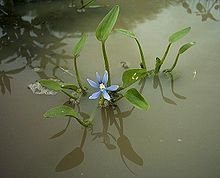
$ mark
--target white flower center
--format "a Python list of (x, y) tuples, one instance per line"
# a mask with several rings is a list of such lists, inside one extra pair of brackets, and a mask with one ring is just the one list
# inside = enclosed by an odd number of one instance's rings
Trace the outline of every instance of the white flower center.
[(104, 90), (105, 88), (105, 86), (102, 82), (99, 86), (101, 90)]

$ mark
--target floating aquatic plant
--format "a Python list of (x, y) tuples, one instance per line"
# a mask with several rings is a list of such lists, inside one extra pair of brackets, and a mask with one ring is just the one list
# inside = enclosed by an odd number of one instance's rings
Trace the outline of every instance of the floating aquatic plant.
[[(188, 27), (176, 32), (170, 36), (168, 41), (168, 45), (161, 59), (158, 56), (156, 59), (155, 68), (151, 70), (147, 70), (147, 67), (145, 59), (143, 50), (140, 43), (138, 39), (134, 33), (124, 29), (117, 29), (116, 31), (131, 38), (135, 40), (138, 46), (141, 58), (141, 68), (134, 69), (130, 69), (125, 71), (122, 76), (122, 85), (111, 85), (111, 74), (109, 62), (107, 55), (106, 48), (106, 42), (109, 36), (113, 29), (118, 17), (119, 13), (119, 6), (117, 5), (111, 9), (99, 24), (96, 30), (96, 38), (101, 42), (101, 46), (103, 55), (105, 70), (103, 78), (102, 79), (97, 71), (96, 73), (97, 83), (90, 79), (87, 79), (88, 83), (94, 88), (98, 90), (89, 97), (86, 96), (87, 99), (99, 99), (99, 105), (102, 107), (108, 106), (115, 105), (115, 103), (124, 98), (129, 102), (135, 107), (142, 110), (147, 110), (149, 106), (148, 102), (144, 98), (144, 97), (141, 93), (143, 88), (139, 91), (134, 88), (130, 88), (134, 83), (151, 75), (154, 75), (154, 86), (156, 87), (160, 84), (158, 74), (167, 56), (170, 49), (171, 45), (188, 34), (192, 27)], [(80, 73), (78, 69), (77, 61), (87, 39), (87, 35), (83, 33), (80, 39), (76, 44), (73, 50), (73, 68), (75, 72), (77, 84), (58, 82), (53, 80), (43, 79), (39, 80), (39, 83), (43, 86), (49, 89), (53, 90), (57, 92), (62, 92), (77, 103), (80, 102), (80, 98), (86, 95), (88, 90), (83, 84), (80, 77)], [(44, 117), (49, 118), (65, 116), (76, 119), (80, 124), (86, 127), (91, 126), (92, 118), (85, 120), (80, 118), (77, 113), (71, 106), (62, 105), (51, 109), (47, 111), (44, 115)], [(165, 69), (163, 72), (169, 74), (176, 66), (180, 55), (193, 46), (196, 42), (191, 42), (182, 46), (179, 50), (173, 64), (169, 69)], [(163, 96), (164, 99), (169, 100)], [(168, 103), (173, 103), (169, 101)], [(106, 105), (103, 103), (107, 103)]]

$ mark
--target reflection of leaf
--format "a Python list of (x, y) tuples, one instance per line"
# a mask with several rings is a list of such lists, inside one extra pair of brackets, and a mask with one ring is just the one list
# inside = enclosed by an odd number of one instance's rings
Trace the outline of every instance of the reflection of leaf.
[(8, 71), (5, 73), (10, 74), (16, 74), (24, 70), (25, 68), (25, 66), (14, 70)]
[(73, 150), (73, 151), (69, 153), (65, 156), (64, 157), (58, 164), (56, 167), (56, 172), (60, 172), (71, 169), (79, 165), (83, 162), (84, 158), (84, 153), (81, 149), (81, 148), (78, 147)]
[(124, 135), (123, 135), (119, 137), (117, 141), (117, 143), (119, 147), (122, 154), (129, 160), (138, 165), (142, 166), (143, 164), (143, 159), (136, 153), (132, 147), (132, 146), (128, 138)]
[(51, 137), (49, 138), (52, 139), (56, 138), (64, 134), (66, 130), (66, 129), (63, 130), (57, 133)]
[(176, 105), (176, 103), (172, 100), (164, 96), (163, 95), (163, 99), (166, 103)]
[(205, 12), (205, 9), (203, 5), (199, 2), (200, 3), (197, 3), (196, 7), (197, 9), (200, 13)]
[(2, 94), (5, 94), (5, 89), (3, 81), (1, 75), (0, 77), (0, 82), (1, 90)]
[(10, 94), (11, 92), (10, 80), (8, 76), (4, 75), (3, 77), (3, 81), (7, 90), (9, 91)]

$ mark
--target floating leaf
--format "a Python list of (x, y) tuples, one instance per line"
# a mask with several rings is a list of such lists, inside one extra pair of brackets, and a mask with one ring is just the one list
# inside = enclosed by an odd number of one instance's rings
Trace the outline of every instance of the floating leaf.
[(47, 88), (51, 90), (57, 91), (61, 91), (62, 89), (61, 85), (57, 82), (53, 80), (46, 79), (42, 79), (38, 81), (42, 86)]
[(137, 81), (147, 76), (147, 71), (144, 69), (132, 69), (125, 71), (123, 74), (122, 78), (123, 84), (123, 88), (125, 88), (131, 85)]
[(76, 91), (78, 90), (78, 87), (77, 86), (73, 84), (72, 84), (65, 83), (61, 84), (61, 87), (64, 89), (70, 89)]
[(191, 29), (191, 27), (187, 27), (187, 28), (181, 30), (177, 32), (176, 32), (169, 37), (169, 42), (172, 43), (176, 42), (177, 41), (183, 37), (187, 34), (188, 34)]
[(59, 106), (49, 109), (44, 115), (44, 117), (49, 118), (58, 117), (69, 116), (77, 118), (77, 115), (73, 108), (72, 108), (68, 106), (62, 105), (63, 106)]
[(96, 36), (98, 40), (102, 42), (106, 41), (112, 30), (117, 20), (119, 13), (119, 6), (117, 5), (113, 7), (110, 11), (103, 19), (99, 24), (96, 30)]
[(136, 36), (133, 32), (123, 29), (117, 29), (114, 31), (116, 31), (131, 38), (136, 38)]
[(149, 106), (148, 104), (143, 97), (135, 88), (132, 88), (128, 90), (124, 95), (127, 100), (134, 106), (139, 109), (146, 110), (150, 107)]
[(182, 54), (183, 53), (197, 43), (193, 42), (189, 42), (191, 43), (188, 43), (182, 46), (179, 50), (178, 54)]
[(73, 51), (74, 55), (74, 56), (78, 56), (84, 46), (88, 35), (85, 33), (83, 33), (79, 41), (75, 46)]

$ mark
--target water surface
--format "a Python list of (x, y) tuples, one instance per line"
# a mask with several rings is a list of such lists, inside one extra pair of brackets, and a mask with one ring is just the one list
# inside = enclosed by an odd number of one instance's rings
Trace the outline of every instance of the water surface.
[[(220, 178), (220, 128), (219, 110), (220, 106), (220, 78), (219, 74), (220, 64), (220, 55), (219, 51), (220, 41), (220, 11), (215, 7), (220, 1), (178, 1), (173, 0), (165, 1), (122, 1), (96, 1), (105, 7), (89, 8), (83, 13), (77, 12), (70, 2), (57, 1), (53, 2), (34, 2), (26, 4), (15, 4), (14, 9), (14, 15), (0, 14), (0, 106), (1, 110), (0, 115), (1, 122), (0, 131), (0, 160), (1, 177), (85, 177), (92, 178), (116, 177), (125, 178), (131, 177), (174, 178), (205, 178), (209, 177)], [(95, 39), (95, 30), (97, 25), (102, 18), (115, 3), (121, 5), (121, 11), (116, 28), (126, 28), (136, 33), (142, 43), (149, 68), (154, 68), (154, 61), (157, 56), (161, 57), (167, 44), (167, 39), (170, 34), (184, 27), (191, 26), (192, 32), (173, 46), (164, 67), (169, 67), (172, 63), (179, 47), (184, 43), (191, 41), (196, 41), (197, 45), (181, 56), (179, 63), (174, 72), (173, 80), (162, 75), (157, 78), (150, 78), (136, 85), (150, 104), (150, 109), (146, 112), (135, 109), (125, 100), (119, 101), (117, 108), (97, 109), (94, 125), (92, 129), (84, 129), (74, 121), (69, 122), (68, 118), (49, 120), (44, 120), (42, 116), (47, 109), (68, 102), (66, 96), (59, 94), (54, 97), (34, 95), (26, 86), (41, 78), (57, 78), (63, 81), (76, 82), (75, 77), (63, 72), (63, 68), (72, 74), (72, 52), (73, 46), (83, 32), (87, 32), (89, 37), (85, 47), (78, 61), (82, 79), (90, 78), (95, 80), (95, 71), (103, 73), (103, 61), (99, 42)], [(113, 32), (107, 42), (107, 48), (110, 60), (113, 84), (121, 84), (121, 74), (125, 71), (120, 62), (125, 62), (128, 67), (137, 69), (139, 61), (138, 49), (134, 41)], [(97, 102), (84, 98), (79, 106), (75, 106), (83, 118), (88, 118), (96, 107)], [(198, 7), (199, 2), (205, 7), (202, 11)]]

